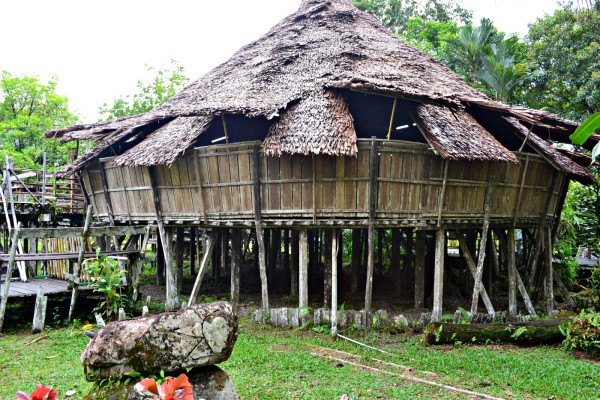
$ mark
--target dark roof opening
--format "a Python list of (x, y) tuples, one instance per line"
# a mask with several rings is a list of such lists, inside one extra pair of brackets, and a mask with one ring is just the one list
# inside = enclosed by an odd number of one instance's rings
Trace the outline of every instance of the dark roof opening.
[(521, 149), (523, 142), (521, 135), (517, 134), (514, 127), (504, 119), (497, 112), (475, 107), (470, 107), (467, 111), (490, 133), (506, 148), (511, 151), (515, 152), (519, 150), (524, 153), (537, 153), (527, 144)]
[(227, 132), (227, 140), (223, 121), (223, 117), (215, 117), (212, 122), (207, 131), (201, 134), (195, 144), (196, 147), (206, 146), (229, 143), (257, 141), (263, 141), (267, 134), (269, 127), (272, 122), (263, 117), (249, 118), (243, 115), (236, 114), (234, 115), (225, 115), (224, 119)]

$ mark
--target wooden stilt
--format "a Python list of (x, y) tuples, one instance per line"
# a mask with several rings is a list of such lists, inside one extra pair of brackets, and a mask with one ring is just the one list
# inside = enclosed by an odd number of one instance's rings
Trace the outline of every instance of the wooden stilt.
[(162, 220), (158, 220), (157, 223), (162, 245), (163, 253), (165, 261), (165, 269), (166, 297), (165, 311), (177, 311), (180, 307), (175, 279), (173, 272), (171, 244), (171, 234), (165, 228)]
[[(337, 261), (337, 254), (332, 254), (330, 259), (325, 252), (324, 267), (324, 299), (323, 303), (325, 309), (329, 306), (331, 301), (332, 281), (332, 277), (331, 273), (334, 260)], [(331, 249), (332, 236), (333, 232), (330, 228), (324, 231), (324, 249)]]
[(213, 229), (208, 236), (208, 241), (206, 251), (204, 252), (200, 267), (188, 302), (188, 306), (194, 304), (199, 293), (200, 287), (204, 276), (208, 268), (208, 264), (215, 246), (216, 241), (218, 237), (218, 229)]
[(150, 178), (158, 229), (164, 261), (164, 265), (166, 285), (166, 298), (165, 311), (174, 311), (180, 308), (176, 284), (172, 269), (171, 244), (171, 239), (169, 234), (164, 227), (162, 209), (159, 197), (155, 167), (148, 167), (149, 176)]
[(235, 306), (239, 303), (240, 289), (240, 278), (241, 256), (242, 237), (240, 229), (233, 229), (231, 232), (231, 250), (232, 254), (231, 261), (231, 282), (230, 295), (232, 304)]
[(298, 272), (299, 280), (299, 307), (301, 308), (308, 307), (308, 233), (307, 229), (300, 229), (299, 236), (299, 274)]
[(298, 295), (298, 286), (299, 258), (299, 230), (291, 230), (291, 253), (290, 266), (291, 282), (290, 295)]
[(424, 291), (425, 269), (426, 238), (426, 233), (423, 231), (417, 231), (416, 236), (415, 253), (415, 290), (414, 307), (418, 309), (424, 307)]
[(2, 297), (0, 301), (0, 333), (2, 330), (3, 324), (6, 308), (12, 274), (15, 263), (15, 257), (17, 250), (17, 246), (19, 238), (19, 233), (21, 224), (19, 221), (17, 225), (12, 232), (12, 239), (10, 251), (9, 255), (9, 259), (3, 284), (3, 293)]
[(375, 246), (374, 241), (374, 237), (375, 233), (373, 224), (370, 224), (368, 229), (368, 233), (367, 270), (366, 280), (365, 299), (365, 318), (364, 316), (365, 326), (367, 327), (371, 326), (371, 313), (372, 301), (373, 281), (374, 259)]
[(35, 305), (34, 314), (32, 325), (32, 333), (36, 334), (42, 332), (44, 328), (45, 324), (46, 311), (48, 298), (44, 294), (43, 286), (39, 286), (37, 292)]
[(399, 228), (393, 228), (392, 231), (391, 240), (392, 244), (390, 262), (390, 268), (392, 273), (392, 277), (395, 289), (397, 293), (400, 293), (401, 288), (401, 284), (400, 279), (401, 273), (400, 269), (401, 267), (400, 263), (401, 253), (400, 255), (402, 233)]
[[(89, 234), (89, 229), (91, 224), (92, 216), (92, 206), (88, 204), (84, 226), (81, 237), (81, 243), (80, 245), (77, 263), (75, 264), (73, 274), (77, 281), (80, 276), (80, 269), (82, 268), (86, 249), (87, 242)], [(74, 317), (74, 313), (78, 294), (78, 282), (74, 282), (73, 283), (72, 293), (68, 317), (68, 321), (72, 321)]]
[[(458, 239), (460, 248), (467, 263), (467, 265), (473, 277), (475, 279), (477, 267), (467, 243), (462, 233), (456, 230), (456, 235)], [(481, 291), (480, 293), (488, 314), (494, 314), (495, 312), (485, 287), (481, 284)]]
[(331, 244), (331, 256), (332, 260), (331, 269), (331, 307), (330, 311), (331, 329), (331, 333), (332, 337), (337, 337), (337, 320), (338, 298), (338, 270), (337, 254), (338, 252), (338, 232), (334, 229), (332, 233)]
[(545, 227), (544, 230), (545, 230), (546, 242), (545, 265), (546, 263), (545, 274), (545, 278), (546, 286), (545, 290), (546, 294), (546, 311), (548, 315), (552, 315), (554, 306), (553, 274), (552, 253), (552, 232), (551, 227)]
[(260, 222), (256, 222), (256, 226), (255, 227), (258, 246), (259, 268), (260, 277), (261, 281), (261, 287), (262, 307), (265, 311), (269, 309), (268, 286), (267, 279), (266, 262), (265, 245), (263, 233), (263, 229)]
[(509, 315), (513, 316), (513, 317), (517, 315), (517, 298), (516, 294), (517, 286), (517, 275), (516, 262), (514, 229), (509, 229), (507, 233), (507, 251), (508, 277), (509, 281), (508, 296), (509, 303), (508, 308)]
[(266, 266), (266, 261), (265, 244), (262, 224), (261, 207), (260, 174), (260, 156), (259, 147), (255, 146), (253, 149), (253, 160), (252, 164), (253, 174), (253, 196), (255, 219), (255, 226), (258, 248), (258, 263), (261, 282), (262, 309), (266, 311), (269, 309), (268, 284)]
[(446, 240), (445, 229), (439, 227), (436, 231), (435, 258), (434, 277), (433, 300), (433, 306), (431, 318), (431, 322), (439, 322), (441, 318), (443, 311), (442, 307), (443, 297), (444, 263), (445, 253), (445, 244)]
[(139, 295), (139, 288), (140, 280), (145, 260), (146, 250), (150, 236), (150, 226), (146, 226), (146, 231), (142, 238), (139, 251), (140, 251), (139, 255), (137, 259), (133, 270), (132, 279), (132, 283), (133, 289), (132, 298), (133, 302), (137, 302)]
[(494, 167), (492, 163), (489, 167), (488, 179), (484, 203), (484, 218), (478, 255), (478, 259), (471, 306), (471, 315), (477, 313), (479, 298), (479, 294), (481, 290), (482, 282), (483, 269), (485, 257), (485, 251), (487, 242), (490, 219), (491, 197), (492, 197), (494, 173)]

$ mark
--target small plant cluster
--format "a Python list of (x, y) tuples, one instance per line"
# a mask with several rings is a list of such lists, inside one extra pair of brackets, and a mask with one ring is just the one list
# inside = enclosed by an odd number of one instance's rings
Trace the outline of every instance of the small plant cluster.
[(583, 351), (591, 355), (600, 354), (600, 314), (593, 309), (587, 310), (583, 309), (580, 314), (571, 321), (560, 326), (561, 333), (565, 336), (562, 346), (568, 351), (579, 350)]
[(123, 292), (122, 287), (123, 277), (127, 272), (120, 269), (117, 261), (109, 257), (100, 254), (100, 248), (96, 252), (96, 257), (85, 260), (83, 264), (92, 281), (98, 286), (94, 291), (103, 295), (104, 299), (94, 310), (94, 312), (100, 312), (107, 320), (115, 319), (118, 314), (118, 310), (126, 305), (127, 301), (127, 296)]

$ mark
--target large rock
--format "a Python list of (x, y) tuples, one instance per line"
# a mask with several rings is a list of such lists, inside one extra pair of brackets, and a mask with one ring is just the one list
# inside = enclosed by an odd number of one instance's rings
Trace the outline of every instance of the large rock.
[(167, 374), (188, 368), (212, 365), (227, 360), (233, 350), (237, 335), (237, 320), (229, 303), (219, 302), (206, 304), (197, 304), (180, 311), (112, 323), (98, 330), (84, 351), (81, 357), (86, 379), (91, 382), (121, 376), (125, 373), (135, 371), (144, 376), (163, 371)]

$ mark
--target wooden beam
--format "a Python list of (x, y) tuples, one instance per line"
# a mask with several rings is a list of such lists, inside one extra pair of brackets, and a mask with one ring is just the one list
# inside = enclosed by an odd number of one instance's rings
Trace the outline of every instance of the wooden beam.
[(142, 239), (139, 250), (139, 256), (135, 262), (135, 265), (132, 269), (132, 282), (133, 290), (132, 297), (133, 303), (137, 301), (139, 294), (139, 289), (140, 279), (145, 260), (146, 249), (150, 236), (150, 226), (146, 226), (146, 231)]
[(3, 284), (3, 293), (2, 297), (0, 301), (0, 332), (2, 332), (3, 325), (10, 285), (13, 270), (15, 263), (15, 255), (17, 251), (17, 246), (19, 239), (19, 233), (21, 224), (19, 221), (17, 225), (12, 232), (12, 239), (10, 251), (10, 256), (7, 267), (5, 277)]
[[(325, 252), (324, 259), (324, 269), (323, 273), (324, 277), (323, 288), (324, 286), (324, 293), (323, 307), (328, 308), (331, 302), (332, 284), (332, 266), (335, 258), (337, 261), (337, 254), (332, 254), (330, 258)], [(324, 232), (324, 247), (325, 251), (331, 248), (332, 244), (332, 235), (334, 230), (330, 229), (326, 229)]]
[(390, 140), (393, 127), (394, 118), (397, 105), (398, 98), (394, 98), (391, 114), (390, 119), (387, 137), (387, 140)]
[(308, 238), (308, 233), (306, 228), (302, 228), (299, 232), (299, 274), (298, 272), (299, 280), (299, 307), (301, 308), (308, 307)]
[(436, 231), (435, 257), (433, 299), (433, 307), (431, 317), (431, 322), (439, 322), (441, 318), (443, 311), (442, 307), (443, 297), (444, 263), (445, 255), (445, 248), (446, 238), (445, 229), (441, 228), (437, 228)]
[(484, 203), (484, 218), (478, 255), (477, 267), (471, 305), (471, 316), (478, 312), (477, 311), (479, 298), (479, 294), (481, 290), (483, 271), (485, 256), (485, 252), (487, 241), (490, 220), (491, 206), (491, 202), (493, 189), (494, 169), (494, 164), (489, 164), (488, 179)]
[[(465, 239), (462, 233), (457, 230), (456, 235), (462, 252), (468, 267), (474, 279), (476, 276), (477, 266)], [(492, 304), (485, 287), (481, 285), (480, 293), (488, 314), (496, 314)]]
[(513, 211), (513, 221), (512, 225), (515, 226), (517, 225), (518, 214), (518, 210), (520, 206), (523, 191), (529, 164), (529, 155), (526, 156), (526, 161), (522, 171), (520, 182), (518, 195), (515, 204)]
[(212, 255), (219, 233), (217, 229), (213, 229), (208, 236), (208, 242), (199, 269), (188, 303), (188, 307), (195, 303), (197, 297), (199, 293), (200, 287), (204, 276), (208, 268), (208, 265)]
[[(79, 237), (82, 235), (83, 227), (61, 227), (59, 228), (25, 228), (21, 229), (20, 237), (25, 238), (30, 240), (34, 239), (57, 238)], [(115, 226), (89, 227), (89, 236), (125, 236), (145, 234), (146, 228), (148, 226), (141, 225), (139, 226)], [(151, 233), (156, 233), (157, 227), (153, 225), (149, 225)]]
[(338, 298), (338, 264), (337, 260), (338, 246), (338, 232), (335, 228), (332, 233), (331, 246), (331, 256), (332, 260), (331, 269), (331, 306), (330, 310), (331, 332), (332, 337), (337, 337), (337, 320)]
[(299, 231), (295, 229), (291, 229), (290, 269), (291, 280), (290, 295), (298, 295), (299, 278), (298, 280), (299, 264)]
[(438, 200), (438, 211), (437, 226), (439, 229), (442, 225), (442, 216), (445, 198), (447, 183), (448, 172), (449, 166), (449, 160), (444, 160), (444, 168), (442, 188), (441, 189)]

